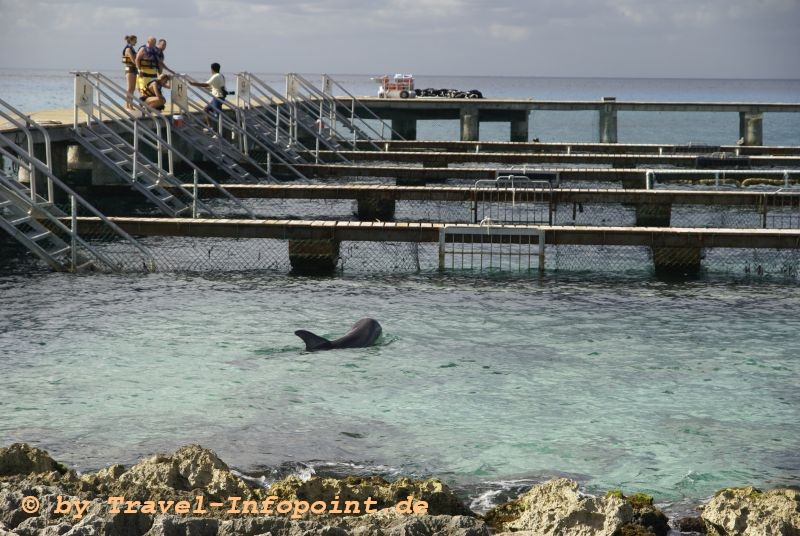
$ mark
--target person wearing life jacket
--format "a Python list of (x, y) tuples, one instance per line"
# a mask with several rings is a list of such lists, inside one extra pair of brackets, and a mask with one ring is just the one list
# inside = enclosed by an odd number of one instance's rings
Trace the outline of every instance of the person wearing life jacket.
[(136, 65), (136, 53), (135, 46), (138, 38), (134, 35), (126, 35), (125, 40), (126, 44), (122, 51), (122, 62), (125, 67), (125, 73), (127, 85), (126, 107), (130, 110), (134, 109), (132, 103), (133, 92), (136, 87), (137, 74), (138, 72)]
[(159, 52), (156, 46), (156, 38), (151, 36), (146, 39), (146, 44), (139, 48), (136, 55), (135, 61), (138, 72), (137, 83), (140, 95), (144, 95), (145, 89), (151, 80), (156, 79), (159, 75), (160, 65)]
[(164, 52), (166, 48), (167, 44), (166, 40), (162, 38), (157, 41), (156, 47), (158, 51), (159, 65), (159, 74), (166, 71), (172, 74), (176, 73), (166, 65), (164, 59)]
[(141, 91), (141, 95), (140, 99), (147, 105), (155, 109), (160, 111), (165, 108), (166, 101), (161, 88), (169, 88), (171, 84), (171, 76), (165, 73), (164, 73), (155, 78), (150, 80)]

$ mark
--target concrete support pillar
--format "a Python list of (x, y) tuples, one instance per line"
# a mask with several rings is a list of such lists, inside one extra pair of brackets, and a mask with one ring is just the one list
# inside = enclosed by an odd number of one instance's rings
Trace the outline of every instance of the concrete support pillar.
[(318, 275), (334, 273), (339, 258), (340, 242), (332, 239), (318, 239), (316, 240), (289, 240), (288, 246), (290, 263), (293, 273), (308, 275)]
[(67, 158), (68, 171), (78, 171), (91, 170), (93, 166), (93, 159), (90, 153), (81, 145), (71, 145), (68, 147)]
[(529, 114), (527, 111), (519, 114), (519, 117), (511, 121), (510, 130), (510, 142), (527, 142), (529, 133)]
[(616, 97), (604, 97), (603, 100), (604, 103), (599, 111), (599, 143), (617, 143), (618, 139), (617, 134), (617, 118)]
[(460, 123), (461, 141), (479, 141), (479, 111), (477, 107), (473, 106), (463, 106), (460, 110)]
[(94, 159), (92, 163), (91, 180), (91, 184), (96, 186), (105, 185), (113, 185), (126, 184), (111, 168), (107, 166), (98, 159)]
[[(417, 140), (417, 123), (416, 119), (398, 118), (392, 119), (392, 130), (398, 134), (405, 140)], [(392, 139), (400, 139), (393, 132)]]
[(700, 271), (701, 265), (702, 250), (698, 247), (654, 247), (652, 248), (653, 254), (653, 258), (656, 275), (674, 277), (691, 276), (695, 275)]
[(740, 112), (740, 138), (744, 146), (759, 146), (763, 145), (763, 113)]
[(357, 201), (358, 212), (357, 216), (360, 221), (393, 221), (394, 219), (396, 204), (395, 200), (386, 198), (379, 195), (359, 197)]

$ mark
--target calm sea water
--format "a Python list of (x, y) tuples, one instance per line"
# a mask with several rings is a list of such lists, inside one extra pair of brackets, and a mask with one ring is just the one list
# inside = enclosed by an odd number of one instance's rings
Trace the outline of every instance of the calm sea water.
[[(521, 487), (559, 474), (574, 477), (590, 490), (647, 491), (674, 510), (698, 502), (720, 487), (731, 485), (800, 485), (800, 342), (800, 292), (795, 281), (719, 277), (680, 282), (662, 282), (649, 275), (549, 274), (542, 279), (444, 276), (435, 274), (301, 278), (273, 272), (226, 272), (199, 274), (75, 275), (48, 273), (24, 258), (2, 258), (0, 268), (0, 445), (22, 440), (49, 450), (55, 457), (80, 470), (91, 470), (195, 442), (214, 449), (236, 469), (271, 479), (289, 472), (355, 473), (441, 477), (481, 509)], [(564, 99), (697, 100), (799, 102), (799, 81), (692, 81), (418, 77), (418, 87), (480, 88), (486, 95)], [(70, 106), (68, 73), (1, 72), (0, 97), (25, 110)], [(363, 315), (377, 318), (385, 330), (378, 346), (309, 354), (293, 332), (301, 328), (336, 337)], [(738, 133), (738, 116), (721, 130), (692, 120), (650, 132), (649, 124), (619, 125), (622, 142), (633, 129), (663, 141), (733, 143)], [(567, 122), (536, 117), (533, 128), (544, 139), (595, 139), (590, 117)], [(783, 113), (780, 119), (765, 118), (765, 138), (769, 143), (800, 144), (799, 119)], [(373, 93), (367, 76), (336, 78), (354, 94)], [(449, 125), (431, 125), (447, 138)], [(267, 80), (279, 88), (281, 76)]]

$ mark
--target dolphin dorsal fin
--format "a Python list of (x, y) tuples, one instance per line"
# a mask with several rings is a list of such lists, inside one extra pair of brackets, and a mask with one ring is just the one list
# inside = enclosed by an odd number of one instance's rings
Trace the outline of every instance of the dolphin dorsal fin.
[(294, 333), (305, 342), (307, 351), (313, 351), (321, 349), (327, 349), (331, 348), (331, 343), (330, 341), (311, 332), (304, 330), (298, 330)]

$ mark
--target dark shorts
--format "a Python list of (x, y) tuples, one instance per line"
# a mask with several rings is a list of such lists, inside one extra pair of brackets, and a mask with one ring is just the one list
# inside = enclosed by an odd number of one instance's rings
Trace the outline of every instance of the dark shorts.
[(125, 69), (126, 74), (134, 74), (134, 75), (138, 74), (138, 71), (136, 67), (134, 66), (127, 66)]
[(221, 112), (223, 100), (216, 97), (214, 97), (205, 108), (204, 111), (215, 117)]

